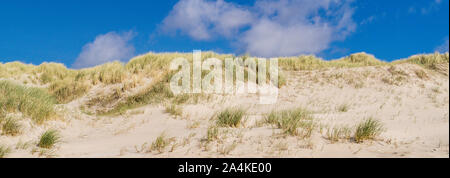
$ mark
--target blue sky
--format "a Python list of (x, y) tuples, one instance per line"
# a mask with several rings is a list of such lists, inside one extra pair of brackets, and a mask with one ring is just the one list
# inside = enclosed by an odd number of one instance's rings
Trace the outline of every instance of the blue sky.
[(308, 0), (252, 1), (173, 0), (158, 1), (138, 0), (67, 0), (63, 1), (57, 0), (6, 0), (0, 2), (0, 62), (21, 61), (27, 63), (39, 64), (45, 61), (63, 63), (70, 67), (87, 67), (118, 59), (126, 62), (130, 57), (148, 52), (191, 52), (195, 49), (212, 50), (221, 53), (245, 54), (267, 57), (312, 54), (328, 59), (333, 59), (357, 52), (364, 51), (370, 53), (383, 60), (393, 60), (421, 53), (431, 53), (435, 51), (448, 51), (449, 23), (449, 0), (416, 0), (410, 1), (374, 0), (360, 0), (312, 1)]

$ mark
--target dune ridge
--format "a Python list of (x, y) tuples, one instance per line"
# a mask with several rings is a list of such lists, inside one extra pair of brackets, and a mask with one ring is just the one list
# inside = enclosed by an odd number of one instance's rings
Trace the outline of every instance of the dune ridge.
[[(449, 157), (448, 105), (449, 101), (448, 75), (449, 67), (449, 53), (417, 55), (391, 62), (385, 62), (365, 53), (358, 53), (329, 62), (313, 56), (285, 57), (279, 58), (279, 65), (281, 69), (279, 99), (275, 105), (259, 105), (257, 94), (234, 95), (192, 94), (174, 95), (167, 84), (174, 73), (168, 70), (171, 59), (182, 57), (192, 61), (192, 53), (150, 53), (133, 58), (127, 63), (113, 62), (86, 69), (69, 69), (62, 64), (46, 63), (37, 66), (15, 62), (0, 64), (0, 157)], [(213, 57), (223, 60), (234, 56), (209, 52), (204, 52), (201, 59)], [(39, 146), (42, 141), (52, 144), (44, 148)], [(235, 113), (235, 108), (242, 109)]]

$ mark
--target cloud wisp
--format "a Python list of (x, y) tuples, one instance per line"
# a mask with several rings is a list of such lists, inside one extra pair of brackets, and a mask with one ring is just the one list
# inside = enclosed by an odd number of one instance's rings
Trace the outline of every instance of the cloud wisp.
[(442, 2), (442, 0), (431, 0), (433, 1), (429, 1), (429, 4), (421, 7), (417, 7), (413, 6), (409, 7), (408, 11), (410, 14), (414, 14), (418, 12), (419, 12), (423, 15), (425, 15), (437, 10), (439, 10), (440, 6)]
[(105, 63), (115, 61), (122, 61), (126, 60), (130, 58), (134, 55), (135, 50), (134, 45), (130, 44), (130, 40), (136, 35), (131, 31), (129, 32), (121, 33), (111, 32), (97, 36), (94, 41), (87, 44), (83, 47), (81, 52), (78, 57), (72, 65), (72, 68), (80, 68), (91, 67)]
[(356, 29), (356, 24), (353, 20), (354, 7), (351, 0), (320, 0), (316, 1), (304, 0), (281, 0), (277, 1), (265, 0), (257, 1), (251, 6), (242, 6), (235, 3), (227, 2), (220, 0), (215, 1), (203, 0), (180, 0), (165, 19), (162, 23), (161, 29), (165, 32), (172, 33), (180, 33), (188, 36), (195, 40), (204, 41), (213, 40), (217, 38), (226, 38), (238, 44), (237, 47), (252, 55), (264, 57), (283, 56), (289, 56), (303, 54), (316, 54), (328, 48), (332, 42), (343, 40)]
[(435, 51), (438, 52), (442, 53), (449, 52), (449, 38), (447, 38), (444, 43), (436, 48)]

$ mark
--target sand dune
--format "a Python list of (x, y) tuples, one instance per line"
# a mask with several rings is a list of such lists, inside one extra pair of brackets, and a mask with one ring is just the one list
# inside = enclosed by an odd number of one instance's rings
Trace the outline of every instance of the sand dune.
[[(180, 117), (166, 112), (166, 103), (150, 104), (126, 111), (118, 115), (98, 115), (90, 113), (115, 106), (97, 105), (83, 109), (93, 97), (112, 95), (115, 85), (98, 85), (92, 88), (84, 95), (66, 104), (57, 105), (57, 111), (65, 117), (48, 121), (41, 126), (25, 119), (19, 120), (23, 128), (19, 136), (0, 136), (0, 143), (10, 146), (11, 150), (7, 157), (185, 157), (361, 157), (449, 157), (449, 90), (448, 63), (439, 71), (424, 69), (419, 65), (403, 63), (392, 66), (367, 66), (348, 68), (326, 68), (313, 70), (285, 71), (287, 84), (280, 88), (278, 102), (272, 105), (258, 105), (258, 96), (250, 94), (238, 95), (213, 95), (200, 99), (202, 102), (190, 102), (177, 106), (183, 109)], [(310, 111), (315, 126), (310, 136), (304, 137), (283, 134), (281, 129), (263, 122), (266, 116), (273, 110), (293, 109), (301, 108)], [(375, 138), (358, 143), (351, 138), (342, 138), (332, 142), (329, 138), (333, 128), (348, 128), (353, 131), (357, 125), (368, 118), (374, 118), (383, 124), (384, 131)], [(217, 139), (206, 141), (208, 129), (215, 124), (215, 115), (227, 108), (244, 108), (245, 115), (239, 126), (234, 128), (218, 127)], [(61, 139), (52, 149), (41, 149), (36, 146), (37, 139), (41, 133), (50, 128), (59, 131)], [(125, 97), (140, 91), (137, 87), (120, 96)], [(146, 78), (140, 86), (144, 87), (151, 84), (152, 78)], [(164, 141), (164, 146), (153, 147), (159, 137)], [(424, 70), (427, 77), (417, 77), (418, 70)], [(397, 73), (391, 70), (402, 71)]]

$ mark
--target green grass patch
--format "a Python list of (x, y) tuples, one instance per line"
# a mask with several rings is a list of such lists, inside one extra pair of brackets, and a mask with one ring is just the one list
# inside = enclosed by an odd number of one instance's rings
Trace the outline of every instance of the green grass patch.
[(216, 125), (220, 127), (239, 127), (243, 118), (245, 114), (245, 111), (241, 109), (233, 108), (228, 108), (223, 111), (217, 114), (216, 119)]
[[(310, 112), (306, 110), (301, 108), (296, 109), (279, 111), (273, 111), (265, 118), (265, 122), (269, 124), (275, 125), (277, 128), (282, 129), (283, 133), (288, 135), (292, 135), (299, 136), (306, 138), (311, 136), (313, 129), (314, 131), (315, 125), (313, 119)], [(299, 128), (303, 129), (299, 131)]]
[(10, 112), (20, 112), (27, 116), (32, 118), (34, 122), (41, 123), (55, 115), (54, 107), (56, 102), (53, 96), (43, 89), (22, 86), (8, 81), (0, 81), (0, 105), (2, 108), (0, 111), (0, 115), (2, 115), (1, 112), (5, 112), (3, 114)]
[(49, 149), (53, 147), (54, 145), (60, 141), (60, 139), (59, 132), (55, 130), (46, 130), (40, 137), (37, 146), (41, 148)]
[(384, 127), (382, 123), (379, 121), (372, 118), (370, 118), (360, 123), (356, 128), (355, 135), (354, 133), (354, 138), (357, 143), (360, 143), (366, 140), (372, 140), (376, 138), (378, 136), (384, 131)]

